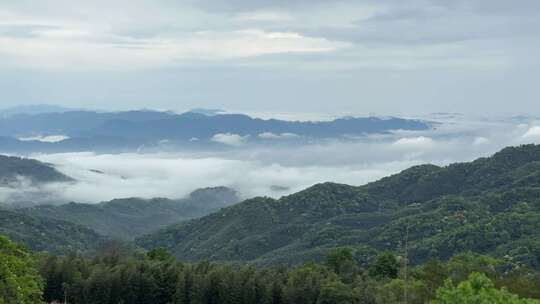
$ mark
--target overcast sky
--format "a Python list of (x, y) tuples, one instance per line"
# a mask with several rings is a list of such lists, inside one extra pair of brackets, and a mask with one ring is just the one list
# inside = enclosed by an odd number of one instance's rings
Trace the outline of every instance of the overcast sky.
[(197, 107), (217, 108), (248, 112), (297, 112), (349, 114), (375, 113), (384, 114), (409, 114), (445, 111), (472, 113), (540, 114), (540, 0), (342, 0), (184, 0), (106, 0), (83, 1), (63, 0), (0, 0), (0, 107), (24, 104), (47, 103), (76, 107), (115, 109), (151, 108), (181, 110)]

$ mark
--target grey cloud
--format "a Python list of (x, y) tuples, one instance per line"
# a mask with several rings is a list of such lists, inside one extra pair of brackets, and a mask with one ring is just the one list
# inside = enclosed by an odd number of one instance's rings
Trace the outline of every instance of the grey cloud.
[(287, 0), (215, 0), (187, 0), (191, 5), (203, 7), (205, 9), (210, 11), (227, 12), (243, 12), (264, 9), (273, 9), (277, 8), (282, 9), (286, 9), (308, 7), (324, 4), (325, 5), (332, 5), (338, 3), (350, 2), (354, 0), (294, 0), (293, 1)]
[(4, 36), (5, 37), (28, 38), (34, 38), (40, 36), (39, 31), (48, 30), (52, 30), (61, 29), (61, 27), (48, 25), (30, 24), (0, 24), (0, 37)]
[[(46, 40), (22, 51), (15, 51), (12, 43), (0, 52), (0, 88), (3, 94), (2, 106), (24, 103), (56, 103), (77, 107), (84, 106), (122, 109), (141, 107), (183, 110), (194, 107), (212, 107), (243, 111), (337, 112), (346, 114), (375, 111), (391, 114), (446, 110), (456, 108), (461, 111), (538, 112), (536, 82), (540, 73), (540, 64), (536, 55), (540, 48), (540, 1), (474, 0), (342, 0), (338, 1), (316, 0), (262, 0), (110, 1), (100, 0), (77, 3), (75, 10), (68, 0), (1, 1), (0, 18), (6, 12), (16, 23), (0, 26), (0, 38), (28, 38), (20, 47), (29, 45), (39, 32), (50, 30), (79, 30), (88, 32), (88, 36)], [(253, 30), (297, 34), (305, 38), (322, 38), (346, 46), (318, 53), (290, 52), (270, 53), (260, 52), (244, 54), (238, 57), (201, 58), (175, 57), (176, 52), (194, 44), (181, 38), (200, 32), (215, 32), (205, 42), (209, 49), (225, 50), (228, 42), (237, 40), (234, 31)], [(245, 14), (284, 13), (287, 18), (242, 18)], [(155, 52), (146, 50), (153, 47), (164, 51), (163, 55), (152, 56)], [(251, 40), (247, 39), (238, 49), (249, 49)], [(271, 48), (281, 43), (272, 41), (264, 48)], [(159, 43), (180, 40), (178, 44), (164, 45)], [(214, 46), (215, 41), (222, 38), (222, 45)], [(198, 47), (188, 54), (200, 54)]]
[(380, 43), (385, 44), (429, 44), (452, 43), (473, 40), (502, 39), (513, 40), (517, 37), (528, 36), (533, 39), (537, 39), (537, 30), (540, 26), (540, 19), (536, 17), (509, 14), (502, 16), (488, 14), (474, 13), (465, 9), (461, 10), (455, 10), (442, 7), (409, 7), (401, 8), (397, 7), (384, 12), (378, 13), (367, 19), (358, 20), (353, 27), (342, 28), (336, 27), (324, 27), (299, 30), (309, 35), (354, 42), (362, 44)]

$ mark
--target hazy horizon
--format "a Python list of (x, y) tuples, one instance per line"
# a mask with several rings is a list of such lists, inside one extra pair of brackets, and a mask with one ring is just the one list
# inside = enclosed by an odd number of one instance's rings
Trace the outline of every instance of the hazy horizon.
[(38, 186), (32, 185), (23, 179), (17, 187), (0, 188), (0, 201), (9, 202), (31, 200), (38, 202), (74, 202), (96, 203), (117, 198), (134, 197), (150, 198), (157, 197), (181, 198), (198, 188), (213, 186), (226, 186), (236, 189), (243, 198), (262, 196), (278, 197), (299, 191), (319, 182), (334, 182), (355, 185), (361, 185), (398, 172), (412, 166), (429, 163), (443, 166), (454, 162), (471, 161), (477, 158), (489, 156), (505, 147), (540, 142), (540, 122), (535, 119), (524, 120), (506, 119), (476, 120), (461, 116), (432, 119), (440, 124), (434, 129), (415, 131), (395, 131), (385, 134), (375, 134), (357, 137), (313, 138), (307, 141), (299, 137), (291, 142), (272, 137), (266, 142), (252, 142), (240, 134), (223, 134), (220, 140), (221, 147), (205, 147), (195, 150), (179, 147), (172, 149), (154, 148), (120, 152), (79, 151), (58, 153), (30, 152), (23, 155), (54, 165), (61, 172), (76, 179), (76, 183), (55, 183)]

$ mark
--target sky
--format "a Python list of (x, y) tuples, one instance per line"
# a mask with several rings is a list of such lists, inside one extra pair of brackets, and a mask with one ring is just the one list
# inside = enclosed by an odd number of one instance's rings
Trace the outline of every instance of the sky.
[(476, 114), (539, 114), (540, 44), (540, 1), (536, 0), (308, 0), (186, 0), (182, 1), (158, 0), (75, 1), (71, 0), (0, 0), (0, 107), (40, 103), (111, 110), (142, 108), (185, 110), (192, 108), (215, 108), (245, 112), (330, 113), (349, 115), (371, 113), (399, 115), (435, 112), (458, 112)]

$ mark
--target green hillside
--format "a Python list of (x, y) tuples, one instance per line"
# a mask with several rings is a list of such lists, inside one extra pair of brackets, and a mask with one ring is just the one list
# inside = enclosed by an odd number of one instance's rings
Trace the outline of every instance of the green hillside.
[(25, 214), (59, 220), (64, 220), (83, 225), (94, 230), (103, 235), (110, 237), (130, 240), (138, 236), (155, 231), (166, 226), (180, 221), (202, 216), (238, 202), (239, 198), (234, 190), (224, 187), (209, 188), (199, 189), (191, 193), (187, 198), (176, 200), (162, 198), (148, 199), (133, 198), (123, 199), (118, 199), (98, 204), (87, 204), (71, 203), (57, 206), (43, 205), (19, 210)]
[(254, 198), (207, 216), (172, 226), (136, 240), (138, 244), (146, 248), (165, 247), (182, 260), (208, 259), (222, 261), (246, 261), (259, 264), (294, 263), (320, 258), (333, 248), (347, 245), (355, 248), (357, 255), (368, 257), (382, 250), (401, 250), (408, 233), (409, 257), (413, 263), (420, 263), (432, 257), (447, 258), (457, 253), (468, 250), (521, 262), (540, 270), (540, 145), (527, 145), (507, 148), (492, 156), (467, 163), (458, 163), (443, 167), (431, 165), (417, 166), (365, 186), (356, 187), (331, 183), (319, 184), (300, 192), (277, 200), (269, 198)]
[(4, 235), (8, 236), (13, 240), (24, 245), (34, 251), (45, 251), (56, 254), (63, 254), (71, 252), (81, 252), (94, 249), (106, 239), (94, 231), (90, 229), (70, 222), (27, 215), (21, 213), (16, 211), (0, 209), (0, 235)]

